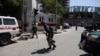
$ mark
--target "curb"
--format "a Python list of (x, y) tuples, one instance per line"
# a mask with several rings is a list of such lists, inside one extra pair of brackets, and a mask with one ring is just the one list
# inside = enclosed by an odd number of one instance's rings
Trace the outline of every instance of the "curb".
[[(12, 39), (14, 41), (17, 41), (17, 40), (27, 40), (27, 39), (30, 39), (32, 37), (32, 33), (25, 32), (20, 35), (21, 35)], [(60, 30), (54, 31), (54, 34), (59, 34), (59, 33), (62, 33), (62, 30), (60, 29)], [(45, 34), (43, 33), (44, 31), (38, 31), (37, 34)], [(28, 38), (27, 37), (28, 37)], [(27, 39), (26, 38), (27, 38)]]

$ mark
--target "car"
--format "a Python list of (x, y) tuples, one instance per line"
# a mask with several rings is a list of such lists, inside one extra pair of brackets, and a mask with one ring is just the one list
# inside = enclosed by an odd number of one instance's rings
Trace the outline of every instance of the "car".
[(88, 31), (86, 30), (82, 32), (81, 36), (81, 40), (79, 44), (79, 48), (82, 50), (86, 51), (85, 52), (93, 54), (95, 56), (99, 55), (100, 56), (100, 31)]
[(3, 45), (7, 45), (9, 42), (10, 44), (10, 42), (12, 38), (12, 37), (16, 37), (16, 36), (20, 35), (20, 32), (18, 23), (16, 18), (15, 17), (5, 16), (0, 16), (0, 44)]
[(98, 28), (97, 24), (95, 23), (88, 23), (90, 24), (85, 24), (84, 28), (89, 31), (93, 30), (97, 30)]
[(100, 22), (98, 22), (96, 23), (97, 29), (100, 29)]
[(92, 29), (92, 24), (90, 23), (88, 23), (84, 25), (84, 28), (88, 30), (92, 30), (93, 28)]
[(66, 29), (70, 28), (70, 27), (69, 23), (63, 23), (63, 28)]

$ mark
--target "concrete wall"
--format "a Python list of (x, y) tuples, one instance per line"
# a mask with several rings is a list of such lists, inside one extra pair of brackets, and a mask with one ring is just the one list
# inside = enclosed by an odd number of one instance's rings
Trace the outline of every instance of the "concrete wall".
[[(36, 21), (40, 24), (42, 22), (44, 22), (48, 24), (55, 24), (55, 19), (54, 15), (50, 14), (43, 13), (39, 13), (36, 17)], [(39, 25), (38, 28), (38, 30), (44, 30), (43, 26), (41, 25)], [(53, 22), (49, 22), (49, 19), (53, 19)], [(55, 26), (52, 26), (53, 29), (55, 29)], [(44, 18), (40, 20), (41, 17)]]
[(28, 0), (27, 11), (27, 17), (26, 21), (28, 24), (27, 31), (30, 32), (32, 28), (33, 27), (31, 27), (33, 22), (34, 16), (34, 9), (37, 9), (37, 1), (35, 0)]

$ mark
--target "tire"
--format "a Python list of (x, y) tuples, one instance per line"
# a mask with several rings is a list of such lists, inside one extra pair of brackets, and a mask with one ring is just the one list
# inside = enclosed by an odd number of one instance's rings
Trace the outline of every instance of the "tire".
[(100, 56), (100, 53), (97, 55)]
[(0, 43), (2, 45), (6, 45), (10, 43), (11, 41), (11, 36), (7, 34), (8, 35), (5, 34), (1, 36)]
[(98, 54), (93, 54), (93, 56), (98, 56)]

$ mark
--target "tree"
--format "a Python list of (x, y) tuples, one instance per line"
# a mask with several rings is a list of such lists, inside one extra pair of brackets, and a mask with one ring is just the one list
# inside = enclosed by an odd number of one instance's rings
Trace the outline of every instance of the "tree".
[(43, 7), (46, 12), (55, 13), (55, 10), (56, 8), (57, 10), (56, 14), (57, 13), (58, 14), (63, 14), (64, 13), (64, 9), (62, 5), (57, 1), (59, 0), (56, 0), (56, 3), (55, 0), (38, 0), (39, 3), (40, 1), (43, 5)]
[(59, 15), (63, 15), (64, 14), (64, 10), (63, 6), (59, 3), (57, 1), (56, 5), (57, 3), (57, 12)]
[[(0, 6), (1, 4), (0, 9), (0, 15), (7, 16), (12, 16), (18, 18), (16, 19), (21, 19), (21, 15), (22, 7), (21, 9), (22, 3), (21, 2), (22, 0), (5, 0), (0, 0)], [(27, 0), (24, 0), (22, 1), (24, 1), (24, 6), (27, 6), (26, 5)], [(25, 8), (27, 7), (23, 7)]]

